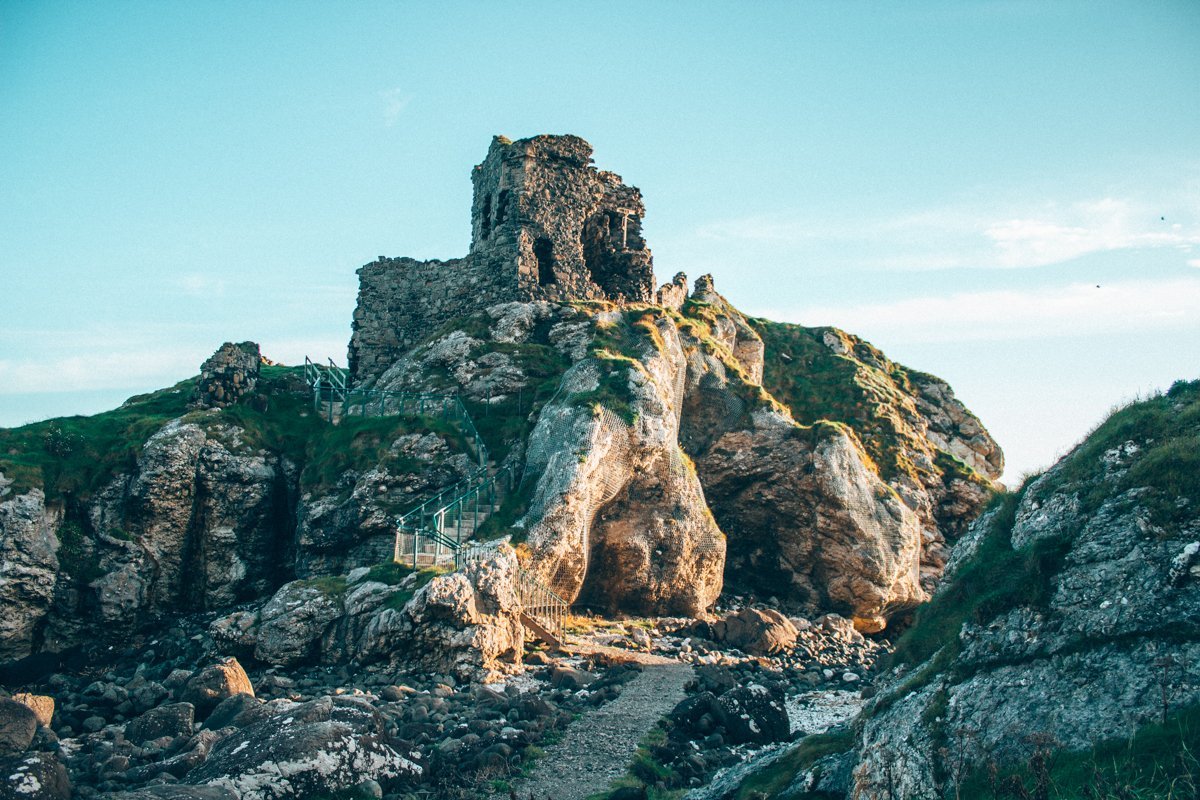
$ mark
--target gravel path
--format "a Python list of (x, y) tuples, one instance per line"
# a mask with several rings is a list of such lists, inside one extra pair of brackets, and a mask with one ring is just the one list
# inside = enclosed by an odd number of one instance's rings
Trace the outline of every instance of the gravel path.
[(646, 665), (640, 676), (625, 685), (617, 699), (589, 713), (569, 726), (561, 740), (547, 749), (544, 757), (540, 759), (531, 778), (516, 785), (515, 793), (522, 800), (580, 800), (607, 789), (614, 780), (624, 775), (639, 743), (654, 724), (684, 698), (683, 686), (692, 676), (691, 666), (675, 663)]

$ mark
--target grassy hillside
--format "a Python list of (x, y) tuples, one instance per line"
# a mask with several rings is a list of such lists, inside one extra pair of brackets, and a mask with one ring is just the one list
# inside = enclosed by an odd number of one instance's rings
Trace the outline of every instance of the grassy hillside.
[[(765, 343), (764, 387), (776, 398), (790, 408), (797, 422), (810, 425), (821, 419), (844, 423), (854, 430), (887, 481), (903, 474), (919, 478), (922, 472), (933, 472), (938, 478), (947, 473), (990, 486), (989, 482), (960, 460), (944, 452), (931, 453), (933, 464), (922, 464), (912, 458), (912, 454), (929, 448), (916, 426), (918, 419), (912, 378), (921, 375), (891, 361), (869, 343), (830, 326), (813, 328), (753, 318), (750, 322)], [(842, 356), (825, 343), (827, 337), (838, 342), (847, 354)]]
[(77, 416), (58, 418), (10, 429), (0, 429), (0, 472), (15, 482), (9, 489), (16, 494), (35, 487), (43, 488), (50, 497), (65, 495), (88, 496), (101, 487), (114, 473), (131, 468), (136, 462), (137, 455), (145, 441), (168, 421), (184, 414), (195, 384), (195, 378), (181, 382), (170, 388), (131, 398), (117, 409), (92, 416)]
[(1200, 707), (1191, 707), (1172, 714), (1163, 722), (1144, 725), (1131, 738), (1109, 740), (1083, 751), (1061, 751), (1043, 750), (1034, 754), (1027, 763), (1005, 769), (997, 769), (989, 765), (968, 775), (959, 790), (962, 797), (1002, 800), (1044, 797), (1050, 800), (1187, 800), (1200, 796)]
[(1187, 518), (1194, 518), (1200, 505), (1200, 381), (1177, 381), (1166, 393), (1119, 408), (1086, 437), (1036, 489), (1038, 501), (1062, 489), (1079, 492), (1082, 513), (1094, 512), (1113, 489), (1097, 479), (1106, 454), (1132, 445), (1137, 451), (1129, 470), (1117, 478), (1116, 492), (1146, 486), (1151, 494), (1144, 502), (1152, 511), (1158, 524), (1173, 525)]
[(63, 417), (0, 431), (0, 472), (13, 481), (9, 493), (21, 493), (35, 487), (44, 489), (49, 500), (85, 501), (119, 473), (134, 470), (141, 449), (151, 436), (174, 418), (194, 423), (217, 435), (222, 427), (237, 426), (242, 432), (237, 441), (227, 443), (239, 451), (263, 451), (285, 457), (302, 469), (301, 490), (329, 491), (345, 471), (385, 468), (394, 473), (419, 470), (422, 464), (390, 453), (389, 446), (400, 435), (410, 432), (432, 432), (441, 436), (455, 452), (470, 452), (459, 427), (435, 417), (350, 418), (333, 427), (313, 411), (301, 367), (263, 366), (256, 394), (228, 409), (188, 411), (195, 377), (169, 388), (131, 398), (116, 409), (91, 416)]

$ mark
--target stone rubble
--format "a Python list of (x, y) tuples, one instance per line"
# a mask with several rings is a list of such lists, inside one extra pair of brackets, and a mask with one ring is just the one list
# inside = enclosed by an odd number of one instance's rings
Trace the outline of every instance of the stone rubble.
[(259, 345), (253, 342), (244, 342), (237, 344), (227, 342), (202, 364), (193, 399), (193, 405), (197, 408), (226, 408), (237, 404), (244, 398), (254, 393), (260, 372), (261, 356)]

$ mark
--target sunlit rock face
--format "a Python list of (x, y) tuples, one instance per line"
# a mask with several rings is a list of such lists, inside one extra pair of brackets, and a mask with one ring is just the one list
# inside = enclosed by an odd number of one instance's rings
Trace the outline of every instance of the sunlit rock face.
[[(783, 325), (744, 316), (718, 292), (711, 276), (698, 277), (692, 290), (682, 272), (657, 289), (641, 224), (645, 211), (639, 191), (591, 164), (591, 147), (576, 136), (541, 136), (514, 142), (497, 137), (474, 172), (470, 254), (452, 263), (382, 259), (363, 268), (350, 352), (355, 388), (460, 396), (485, 430), (494, 456), (485, 468), (511, 482), (500, 535), (512, 535), (522, 563), (567, 600), (605, 611), (702, 615), (726, 587), (803, 613), (833, 611), (851, 617), (862, 631), (878, 631), (934, 591), (953, 545), (988, 498), (1004, 461), (998, 446), (943, 381), (896, 365), (867, 343), (836, 329)], [(225, 344), (201, 366), (200, 377), (126, 403), (72, 456), (70, 439), (38, 439), (62, 458), (48, 461), (42, 478), (21, 452), (19, 483), (0, 478), (1, 590), (14, 612), (0, 627), (0, 644), (11, 657), (72, 647), (99, 625), (115, 633), (140, 630), (183, 612), (216, 610), (269, 597), (289, 581), (341, 575), (391, 559), (397, 516), (443, 489), (471, 479), (480, 464), (458, 428), (392, 414), (357, 431), (358, 419), (332, 426), (314, 414), (302, 376), (263, 361), (255, 344)], [(127, 425), (128, 441), (113, 443), (106, 425)], [(104, 463), (94, 470), (80, 454), (86, 450)], [(337, 617), (366, 618), (339, 606)]]

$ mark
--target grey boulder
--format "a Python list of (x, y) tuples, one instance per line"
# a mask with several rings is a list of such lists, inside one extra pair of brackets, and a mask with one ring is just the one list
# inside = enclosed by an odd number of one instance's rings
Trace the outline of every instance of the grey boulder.
[(348, 698), (327, 696), (276, 714), (219, 741), (211, 750), (206, 761), (187, 775), (188, 784), (224, 787), (232, 791), (242, 800), (273, 800), (277, 798), (322, 796), (352, 788), (365, 780), (381, 781), (405, 775), (418, 776), (422, 769), (398, 752), (387, 742), (383, 718), (368, 705)]
[(192, 704), (184, 702), (166, 705), (150, 710), (128, 724), (125, 730), (125, 736), (129, 741), (139, 745), (149, 741), (164, 737), (177, 738), (183, 736), (191, 736), (194, 719), (195, 709)]
[(71, 796), (71, 784), (66, 770), (54, 754), (38, 752), (0, 759), (0, 800), (68, 800)]

